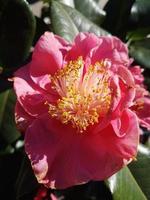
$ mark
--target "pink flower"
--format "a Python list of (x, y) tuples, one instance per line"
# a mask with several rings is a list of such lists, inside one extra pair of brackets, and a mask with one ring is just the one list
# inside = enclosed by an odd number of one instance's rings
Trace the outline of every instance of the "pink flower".
[(146, 86), (144, 84), (144, 76), (142, 74), (143, 70), (138, 66), (133, 66), (135, 67), (129, 68), (134, 78), (136, 86), (136, 93), (134, 101), (134, 103), (131, 109), (137, 114), (139, 121), (139, 122), (141, 126), (150, 130), (150, 95), (148, 91), (146, 90)]
[(139, 126), (137, 116), (131, 109), (134, 104), (136, 88), (135, 80), (129, 68), (131, 61), (128, 56), (127, 48), (120, 40), (115, 37), (98, 37), (93, 34), (87, 33), (80, 33), (75, 39), (73, 44), (69, 44), (64, 40), (57, 36), (47, 32), (40, 39), (36, 45), (33, 54), (31, 62), (21, 68), (15, 73), (14, 86), (17, 95), (16, 114), (16, 120), (19, 128), (25, 132), (25, 149), (31, 162), (32, 167), (39, 183), (52, 188), (66, 188), (77, 184), (81, 184), (91, 180), (103, 180), (110, 176), (119, 170), (136, 156), (137, 148), (139, 137)]

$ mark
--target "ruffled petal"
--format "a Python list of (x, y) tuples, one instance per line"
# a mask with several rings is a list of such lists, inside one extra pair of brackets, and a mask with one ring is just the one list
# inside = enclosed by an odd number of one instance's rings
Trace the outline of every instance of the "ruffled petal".
[(111, 126), (109, 126), (102, 131), (97, 134), (91, 132), (86, 132), (83, 134), (77, 133), (74, 129), (69, 126), (60, 123), (59, 121), (51, 119), (48, 115), (44, 115), (39, 119), (35, 120), (31, 126), (27, 129), (25, 140), (25, 148), (28, 155), (31, 161), (32, 166), (36, 176), (39, 182), (44, 184), (49, 187), (54, 188), (66, 188), (73, 185), (80, 184), (86, 182), (90, 180), (101, 180), (105, 179), (110, 176), (114, 173), (118, 171), (124, 164), (124, 160), (129, 160), (135, 156), (137, 148), (138, 138), (138, 126), (136, 117), (134, 113), (129, 112), (130, 118), (131, 119), (125, 134), (123, 137), (117, 137), (113, 130)]
[(29, 115), (36, 116), (43, 113), (47, 110), (47, 108), (44, 104), (47, 100), (48, 99), (48, 95), (45, 95), (38, 85), (34, 84), (34, 83), (30, 77), (29, 74), (29, 69), (30, 65), (27, 65), (22, 67), (15, 73), (14, 80), (14, 89), (16, 93), (18, 101), (20, 104)]
[(104, 37), (100, 37), (100, 38), (102, 42), (94, 51), (92, 55), (92, 63), (96, 63), (94, 62), (99, 61), (106, 59), (110, 59), (113, 65), (119, 64), (126, 66), (130, 66), (128, 65), (132, 62), (131, 61), (128, 56), (128, 50), (125, 44), (121, 42), (122, 41), (117, 38), (112, 36), (108, 37), (102, 36)]
[(74, 60), (78, 58), (80, 56), (82, 56), (84, 60), (85, 59), (87, 55), (88, 56), (91, 50), (102, 42), (97, 36), (92, 33), (79, 33), (75, 39), (74, 44), (66, 56), (66, 60)]
[(63, 59), (61, 51), (59, 50), (62, 46), (60, 42), (57, 40), (53, 34), (53, 33), (46, 32), (39, 40), (37, 43), (33, 52), (31, 70), (30, 68), (32, 76), (39, 76), (47, 74), (52, 74), (56, 72), (56, 70), (61, 68), (63, 60), (62, 62), (62, 58)]
[(35, 118), (28, 114), (23, 108), (17, 100), (15, 108), (15, 119), (18, 130), (22, 133), (25, 133), (26, 130), (31, 123), (32, 125), (32, 123)]
[(141, 100), (143, 103), (143, 105), (141, 109), (136, 110), (136, 113), (139, 118), (140, 122), (140, 125), (143, 127), (148, 128), (146, 129), (150, 130), (150, 97), (143, 97), (145, 98), (141, 98)]
[(136, 84), (142, 85), (144, 81), (144, 77), (142, 73), (142, 72), (145, 70), (139, 67), (141, 66), (133, 66), (135, 67), (130, 67), (129, 69), (131, 72), (134, 78)]
[(120, 114), (123, 110), (124, 109), (129, 107), (132, 106), (134, 98), (135, 98), (135, 94), (136, 90), (134, 82), (134, 80), (131, 73), (130, 72), (127, 68), (119, 66), (117, 71), (117, 75), (114, 75), (114, 76), (111, 81), (111, 86), (113, 91), (112, 94), (112, 98), (111, 115), (114, 111), (113, 116), (119, 115), (117, 116), (120, 116)]
[(118, 137), (123, 137), (128, 131), (128, 124), (129, 124), (131, 119), (130, 114), (131, 113), (127, 110), (124, 110), (119, 118), (117, 118), (113, 120), (110, 121), (112, 122), (110, 122), (112, 126), (114, 131)]
[(31, 63), (30, 68), (30, 73), (32, 80), (43, 88), (47, 90), (49, 89), (50, 80), (49, 75), (53, 75), (56, 71), (62, 67), (63, 63), (63, 58), (67, 52), (70, 47), (70, 45), (63, 39), (58, 36), (56, 36), (52, 33), (46, 32), (39, 40), (34, 49)]

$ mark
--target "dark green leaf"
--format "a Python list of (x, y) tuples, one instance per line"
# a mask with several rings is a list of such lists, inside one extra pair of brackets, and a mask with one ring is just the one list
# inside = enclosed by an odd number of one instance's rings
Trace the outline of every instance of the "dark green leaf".
[(131, 31), (127, 33), (126, 39), (129, 40), (131, 41), (129, 42), (141, 40), (146, 38), (147, 36), (150, 32), (150, 27), (148, 28), (142, 28)]
[(105, 11), (103, 11), (95, 1), (91, 0), (74, 0), (75, 4), (75, 8), (82, 13), (82, 14), (95, 23), (99, 25), (102, 24), (102, 23), (104, 19), (106, 14)]
[(78, 29), (77, 28), (68, 14), (58, 2), (54, 1), (52, 1), (50, 9), (51, 20), (53, 31), (57, 34), (63, 37), (70, 42), (72, 41), (77, 34), (78, 33)]
[(144, 194), (140, 188), (132, 175), (130, 171), (127, 167), (125, 167), (117, 173), (113, 175), (113, 176), (108, 179), (108, 183), (107, 184), (109, 187), (111, 191), (113, 196), (113, 200), (146, 200), (146, 198)]
[(15, 196), (14, 186), (16, 179), (18, 175), (18, 171), (19, 171), (22, 159), (22, 153), (18, 151), (12, 154), (6, 154), (2, 156), (1, 154), (0, 157), (0, 175), (1, 179), (0, 184), (0, 191), (1, 199), (4, 200), (16, 200)]
[(62, 5), (62, 6), (68, 14), (80, 32), (92, 32), (99, 36), (106, 35), (110, 35), (109, 33), (100, 27), (99, 27), (95, 24), (89, 20), (79, 12), (76, 10), (68, 6), (64, 5)]
[(35, 20), (26, 1), (24, 0), (0, 0), (0, 63), (2, 66), (11, 67), (15, 67), (20, 65), (27, 57), (28, 56), (33, 39), (35, 30)]
[[(1, 148), (0, 152), (0, 156), (4, 156), (12, 154), (16, 151), (15, 150), (12, 146), (13, 145), (8, 145), (4, 148), (5, 147)], [(3, 145), (4, 145), (4, 144), (3, 143)]]
[(91, 181), (85, 184), (78, 185), (71, 187), (68, 188), (64, 190), (55, 190), (56, 196), (60, 197), (58, 199), (71, 200), (113, 200), (112, 197), (111, 193), (109, 189), (106, 185), (104, 181)]
[(136, 0), (132, 7), (131, 12), (130, 21), (131, 19), (131, 25), (135, 27), (143, 27), (150, 26), (150, 1), (148, 0)]
[(137, 61), (137, 63), (147, 68), (150, 68), (150, 38), (146, 38), (146, 39), (138, 41), (132, 42), (129, 47), (129, 51), (131, 56)]
[(26, 155), (24, 155), (24, 159), (23, 159), (21, 167), (19, 173), (16, 183), (15, 188), (16, 188), (16, 192), (17, 200), (29, 200), (33, 199), (34, 196), (37, 188), (38, 188), (38, 184), (33, 172), (32, 168), (31, 167), (30, 161), (28, 159)]
[(7, 91), (0, 93), (0, 137), (8, 144), (10, 144), (18, 139), (20, 135), (16, 128), (16, 127), (14, 119), (14, 108), (16, 99), (14, 94), (12, 90), (7, 90)]
[[(33, 43), (35, 45), (41, 36), (42, 35), (47, 31), (50, 31), (50, 28), (47, 23), (46, 25), (42, 18), (36, 17), (35, 16), (36, 22), (36, 30)], [(48, 13), (49, 15), (49, 12)]]
[(105, 29), (109, 31), (113, 34), (121, 38), (121, 39), (125, 39), (126, 34), (127, 30), (127, 26), (130, 12), (132, 6), (135, 0), (109, 0), (107, 4), (106, 5), (105, 9), (107, 14), (103, 25)]
[[(7, 90), (8, 89), (12, 88), (12, 82), (8, 81), (6, 77), (2, 77), (1, 73), (0, 75), (0, 93)], [(9, 75), (9, 77), (10, 77), (10, 76)]]
[(150, 149), (144, 146), (145, 145), (140, 145), (139, 148), (139, 152), (137, 157), (137, 161), (136, 162), (132, 162), (129, 166), (131, 171), (137, 182), (148, 199), (150, 199), (150, 172)]
[(52, 27), (55, 33), (63, 37), (69, 41), (72, 41), (79, 31), (80, 32), (92, 32), (99, 36), (106, 35), (110, 35), (108, 32), (101, 28), (96, 25), (81, 14), (81, 13), (74, 9), (66, 5), (58, 3), (59, 2), (53, 1), (52, 2), (50, 7), (51, 13), (50, 11), (51, 17), (50, 15), (51, 19)]

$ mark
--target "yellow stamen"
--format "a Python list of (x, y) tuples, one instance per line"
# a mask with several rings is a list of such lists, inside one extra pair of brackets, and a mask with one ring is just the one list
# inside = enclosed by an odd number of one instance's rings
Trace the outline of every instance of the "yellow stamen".
[(109, 76), (106, 67), (105, 62), (97, 62), (93, 65), (90, 65), (88, 69), (84, 75), (84, 62), (81, 56), (77, 60), (71, 61), (61, 69), (57, 71), (55, 75), (51, 78), (52, 84), (53, 89), (56, 90), (60, 97), (57, 101), (55, 105), (50, 104), (46, 103), (49, 107), (49, 114), (53, 117), (58, 118), (63, 124), (72, 123), (73, 128), (77, 128), (78, 131), (81, 132), (85, 131), (89, 125), (93, 125), (99, 121), (99, 117), (106, 115), (110, 107), (111, 101), (111, 92), (109, 86)]

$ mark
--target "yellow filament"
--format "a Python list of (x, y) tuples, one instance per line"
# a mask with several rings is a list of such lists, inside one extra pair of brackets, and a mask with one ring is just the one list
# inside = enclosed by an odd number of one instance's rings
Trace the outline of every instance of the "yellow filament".
[(89, 125), (93, 125), (99, 121), (99, 117), (103, 117), (108, 112), (111, 102), (111, 92), (109, 86), (109, 76), (106, 69), (105, 62), (97, 62), (93, 65), (89, 66), (85, 74), (83, 73), (84, 67), (84, 62), (81, 56), (77, 60), (71, 61), (56, 73), (51, 79), (54, 90), (56, 90), (60, 97), (55, 104), (48, 104), (49, 108), (49, 114), (53, 117), (58, 119), (64, 124), (71, 123), (74, 128), (81, 132), (85, 131)]

